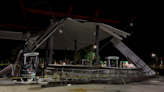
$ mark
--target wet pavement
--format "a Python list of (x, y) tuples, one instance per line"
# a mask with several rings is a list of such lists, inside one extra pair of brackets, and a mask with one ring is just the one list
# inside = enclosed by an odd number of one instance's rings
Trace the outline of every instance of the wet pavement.
[[(0, 88), (0, 92), (164, 92), (164, 77), (160, 76), (159, 78), (156, 78), (143, 81), (139, 82), (134, 82), (123, 84), (85, 84), (79, 85), (65, 86), (51, 87), (43, 88), (42, 89), (40, 85), (8, 85), (7, 87), (7, 84), (11, 84), (10, 83), (9, 79), (8, 82), (5, 83), (6, 80), (0, 80), (0, 84), (1, 84)], [(6, 85), (3, 85), (4, 84)]]

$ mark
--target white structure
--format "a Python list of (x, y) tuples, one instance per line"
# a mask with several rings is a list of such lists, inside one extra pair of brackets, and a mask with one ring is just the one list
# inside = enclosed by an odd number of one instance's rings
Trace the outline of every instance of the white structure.
[[(39, 54), (38, 52), (33, 52), (33, 53), (26, 53), (24, 54), (24, 65), (28, 62), (26, 61), (27, 57), (31, 57), (31, 56), (34, 56), (35, 57), (35, 64), (36, 64), (36, 62), (39, 60), (37, 59)], [(35, 65), (36, 66), (36, 65)]]
[(89, 59), (82, 59), (82, 65), (88, 65), (89, 67), (89, 62), (90, 64)]
[(115, 56), (108, 56), (107, 58), (106, 56), (107, 62), (107, 66), (110, 67), (111, 66), (110, 62), (111, 58), (112, 60), (116, 60), (116, 67), (118, 67), (118, 61), (119, 57)]

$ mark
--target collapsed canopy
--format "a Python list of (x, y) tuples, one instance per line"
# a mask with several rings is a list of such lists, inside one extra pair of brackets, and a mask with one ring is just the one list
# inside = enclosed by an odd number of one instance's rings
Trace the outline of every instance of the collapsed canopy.
[[(75, 46), (74, 43), (76, 39), (77, 43), (77, 50), (81, 49), (87, 46), (94, 44), (96, 41), (96, 25), (100, 26), (99, 27), (99, 41), (107, 38), (112, 36), (121, 40), (127, 36), (127, 35), (131, 35), (127, 33), (115, 28), (110, 26), (103, 23), (87, 22), (80, 22), (70, 18), (66, 18), (66, 19), (62, 21), (58, 27), (52, 31), (51, 32), (54, 37), (54, 46), (53, 44), (54, 49), (59, 50), (65, 50), (67, 46), (68, 50), (74, 50)], [(38, 46), (37, 47), (41, 48), (39, 49), (44, 49), (46, 44), (46, 39), (48, 39), (48, 37), (44, 37), (46, 38), (43, 43)], [(53, 25), (55, 25), (54, 23)], [(49, 36), (50, 38), (50, 35)]]

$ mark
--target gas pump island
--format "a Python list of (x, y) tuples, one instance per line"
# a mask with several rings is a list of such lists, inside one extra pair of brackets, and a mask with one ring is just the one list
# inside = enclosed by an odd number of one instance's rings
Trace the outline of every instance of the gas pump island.
[[(107, 59), (107, 66), (110, 67), (118, 67), (118, 61), (119, 57), (115, 56), (109, 56), (104, 58)], [(115, 60), (115, 62), (111, 62), (111, 60)]]

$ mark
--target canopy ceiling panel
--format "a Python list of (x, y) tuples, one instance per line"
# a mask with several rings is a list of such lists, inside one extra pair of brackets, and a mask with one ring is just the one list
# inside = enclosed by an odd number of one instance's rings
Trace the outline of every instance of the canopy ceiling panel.
[[(77, 50), (78, 50), (90, 45), (95, 44), (96, 40), (96, 25), (99, 25), (99, 41), (100, 41), (106, 38), (113, 36), (118, 36), (121, 40), (122, 38), (120, 37), (125, 37), (130, 34), (127, 33), (122, 31), (107, 25), (102, 23), (86, 22), (81, 22), (74, 20), (70, 18), (67, 18), (61, 25), (54, 33), (53, 36), (54, 36), (54, 40), (53, 45), (54, 43), (54, 49), (59, 50), (65, 50), (67, 46), (68, 50), (74, 50), (75, 46), (75, 39), (77, 42)], [(46, 44), (46, 42), (45, 42), (38, 48), (43, 49), (44, 49)]]

